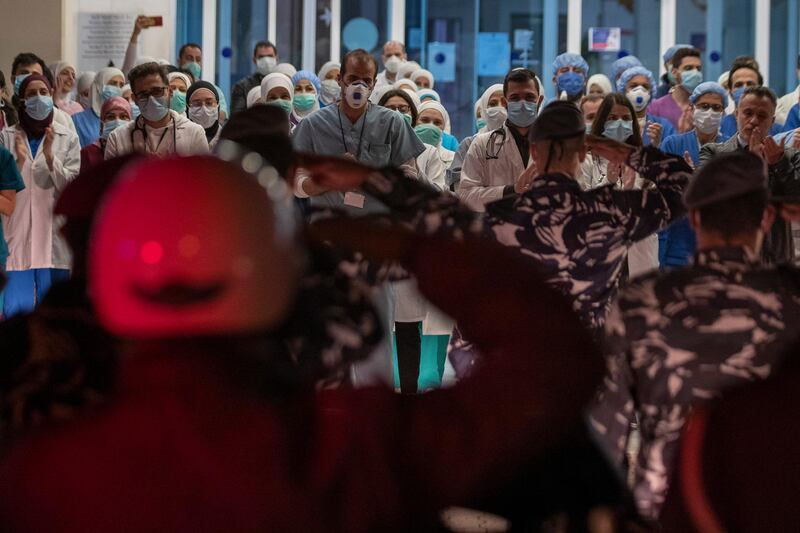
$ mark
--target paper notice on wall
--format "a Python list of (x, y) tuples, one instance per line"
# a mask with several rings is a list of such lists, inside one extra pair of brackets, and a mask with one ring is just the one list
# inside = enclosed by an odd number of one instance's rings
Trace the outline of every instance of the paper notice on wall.
[(80, 12), (78, 19), (79, 24), (78, 35), (78, 71), (96, 71), (107, 66), (111, 63), (118, 68), (122, 67), (126, 50), (137, 15), (132, 13), (104, 13)]

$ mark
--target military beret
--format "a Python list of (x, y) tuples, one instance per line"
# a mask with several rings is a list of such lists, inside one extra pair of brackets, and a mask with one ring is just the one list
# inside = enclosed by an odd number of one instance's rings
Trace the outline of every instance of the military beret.
[(684, 193), (684, 203), (688, 209), (695, 209), (718, 203), (739, 196), (758, 191), (767, 191), (767, 168), (765, 162), (755, 154), (745, 151), (737, 151), (716, 156), (703, 166), (693, 177)]
[(585, 133), (585, 124), (582, 112), (574, 103), (558, 100), (546, 105), (534, 122), (529, 132), (529, 140), (533, 142), (540, 140), (554, 140), (570, 138)]

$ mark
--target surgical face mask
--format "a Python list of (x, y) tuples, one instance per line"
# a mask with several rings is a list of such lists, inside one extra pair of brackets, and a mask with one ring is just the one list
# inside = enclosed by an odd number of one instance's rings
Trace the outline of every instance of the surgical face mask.
[(482, 118), (477, 118), (476, 121), (476, 126), (478, 130), (479, 130), (485, 127), (487, 124), (486, 120)]
[(321, 99), (327, 106), (337, 101), (341, 95), (341, 89), (337, 80), (330, 79), (321, 81)]
[(709, 134), (718, 132), (724, 112), (716, 112), (711, 109), (706, 110), (696, 109), (693, 113), (693, 123), (698, 132), (705, 134)]
[(265, 76), (270, 73), (272, 69), (276, 66), (277, 62), (276, 58), (271, 56), (263, 56), (257, 60), (256, 65), (259, 73)]
[(266, 102), (267, 105), (273, 105), (278, 107), (284, 110), (287, 114), (291, 113), (292, 107), (292, 101), (283, 99), (277, 99), (271, 100)]
[(603, 134), (606, 137), (620, 142), (624, 142), (633, 134), (632, 121), (628, 120), (619, 119), (617, 120), (612, 120), (605, 123)]
[(103, 102), (104, 102), (113, 97), (117, 96), (121, 96), (122, 94), (121, 88), (111, 85), (104, 85), (101, 92), (101, 97)]
[(735, 103), (736, 107), (738, 107), (740, 101), (746, 89), (747, 88), (743, 86), (738, 88), (733, 91), (732, 96), (733, 99)]
[(438, 146), (441, 144), (443, 135), (442, 130), (433, 124), (429, 123), (422, 124), (418, 124), (414, 130), (418, 138), (424, 143), (433, 146)]
[(151, 96), (144, 102), (140, 102), (141, 113), (147, 121), (157, 122), (163, 119), (168, 113), (169, 109), (166, 95), (158, 98)]
[(188, 113), (190, 120), (200, 125), (205, 129), (212, 127), (219, 119), (218, 107), (207, 106), (203, 105), (198, 107), (190, 107)]
[(297, 94), (293, 101), (294, 109), (299, 112), (307, 112), (313, 108), (317, 100), (315, 95), (311, 94)]
[(92, 106), (91, 105), (91, 96), (79, 95), (78, 100), (79, 104), (85, 108), (83, 109), (87, 109)]
[(189, 71), (197, 81), (201, 78), (202, 68), (200, 64), (196, 62), (184, 63), (183, 68)]
[(385, 65), (387, 71), (394, 74), (398, 72), (399, 68), (404, 62), (402, 59), (396, 56), (392, 56), (384, 62), (384, 67)]
[(14, 85), (14, 93), (19, 97), (19, 93), (22, 82), (31, 74), (20, 74), (15, 78)]
[(585, 124), (585, 131), (586, 135), (587, 135), (591, 134), (593, 126), (593, 123), (590, 122)]
[(345, 91), (345, 98), (348, 104), (351, 108), (358, 109), (362, 108), (367, 104), (371, 91), (369, 87), (363, 82), (359, 81), (352, 84), (348, 85)]
[(671, 66), (670, 66), (667, 71), (667, 77), (669, 84), (674, 86), (676, 83), (676, 79), (673, 73), (672, 72)]
[(645, 109), (648, 105), (651, 98), (651, 94), (649, 90), (642, 86), (637, 86), (626, 93), (626, 96), (634, 108), (637, 113)]
[(568, 96), (573, 97), (582, 93), (585, 81), (583, 75), (575, 72), (570, 71), (561, 74), (556, 78), (558, 90), (566, 92)]
[(47, 118), (53, 110), (53, 102), (52, 97), (37, 95), (25, 99), (25, 111), (28, 116), (35, 120), (43, 120)]
[(494, 106), (496, 107), (491, 107), (486, 110), (486, 123), (487, 130), (493, 131), (501, 127), (508, 117), (507, 110), (501, 106)]
[(134, 121), (141, 113), (141, 111), (138, 105), (134, 102), (129, 105), (131, 105), (132, 117)]
[(396, 112), (403, 118), (406, 123), (410, 126), (412, 122), (412, 116), (408, 113), (402, 113), (399, 111), (394, 111)]
[(172, 92), (169, 108), (179, 113), (183, 113), (186, 108), (186, 94), (180, 91), (176, 90)]
[(101, 134), (101, 139), (107, 139), (112, 132), (118, 128), (128, 123), (128, 120), (120, 119), (104, 121)]
[(509, 121), (513, 124), (519, 127), (529, 127), (534, 121), (536, 119), (538, 106), (536, 102), (519, 101), (517, 102), (508, 102), (507, 112)]
[(698, 70), (691, 70), (687, 71), (683, 71), (681, 74), (681, 85), (687, 92), (692, 93), (697, 86), (702, 82), (702, 73)]

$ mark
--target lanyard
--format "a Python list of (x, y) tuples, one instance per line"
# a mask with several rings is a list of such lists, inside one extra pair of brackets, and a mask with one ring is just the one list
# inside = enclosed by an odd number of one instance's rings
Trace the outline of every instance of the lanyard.
[[(362, 126), (359, 139), (356, 156), (356, 160), (360, 160), (360, 156), (363, 138), (364, 130), (367, 118), (369, 107), (368, 107), (364, 114), (363, 119)], [(341, 110), (337, 105), (337, 112), (339, 120), (341, 137), (345, 152), (349, 154), (349, 151), (344, 133), (343, 124), (341, 116)]]
[[(143, 140), (145, 153), (150, 153), (156, 154), (166, 135), (170, 125), (166, 126), (155, 148), (150, 152), (150, 147), (148, 141), (149, 137), (143, 119), (141, 128), (137, 119), (134, 129), (131, 133), (132, 145), (134, 135), (137, 131), (141, 132)], [(177, 152), (176, 123), (174, 117), (171, 117), (173, 138), (173, 150), (176, 154)]]

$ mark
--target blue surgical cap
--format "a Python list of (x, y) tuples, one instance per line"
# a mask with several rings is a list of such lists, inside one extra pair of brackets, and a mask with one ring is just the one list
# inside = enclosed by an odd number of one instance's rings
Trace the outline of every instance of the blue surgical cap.
[(690, 96), (690, 101), (693, 105), (699, 98), (705, 94), (712, 93), (719, 94), (723, 99), (723, 104), (726, 109), (729, 103), (727, 92), (718, 82), (708, 81), (700, 84), (696, 87)]
[(643, 76), (647, 77), (650, 85), (651, 93), (651, 98), (654, 96), (656, 88), (656, 84), (654, 76), (652, 72), (643, 66), (635, 66), (624, 71), (616, 84), (617, 92), (621, 93), (625, 93), (625, 87), (631, 79), (637, 76)]
[(666, 50), (662, 57), (665, 64), (669, 62), (677, 51), (678, 50), (684, 48), (690, 48), (694, 47), (690, 44), (676, 44)]
[(582, 70), (585, 76), (588, 76), (589, 67), (583, 57), (578, 54), (570, 53), (564, 53), (557, 56), (554, 61), (552, 69), (554, 77), (560, 68), (567, 67), (576, 67)]
[(611, 75), (611, 80), (613, 81), (617, 80), (620, 75), (627, 70), (633, 67), (642, 65), (641, 61), (636, 57), (632, 55), (629, 55), (613, 61)]
[(305, 80), (310, 81), (315, 88), (317, 95), (319, 95), (321, 91), (321, 86), (320, 81), (317, 75), (310, 71), (305, 70), (301, 70), (296, 73), (291, 79), (292, 84), (295, 85), (301, 80)]

